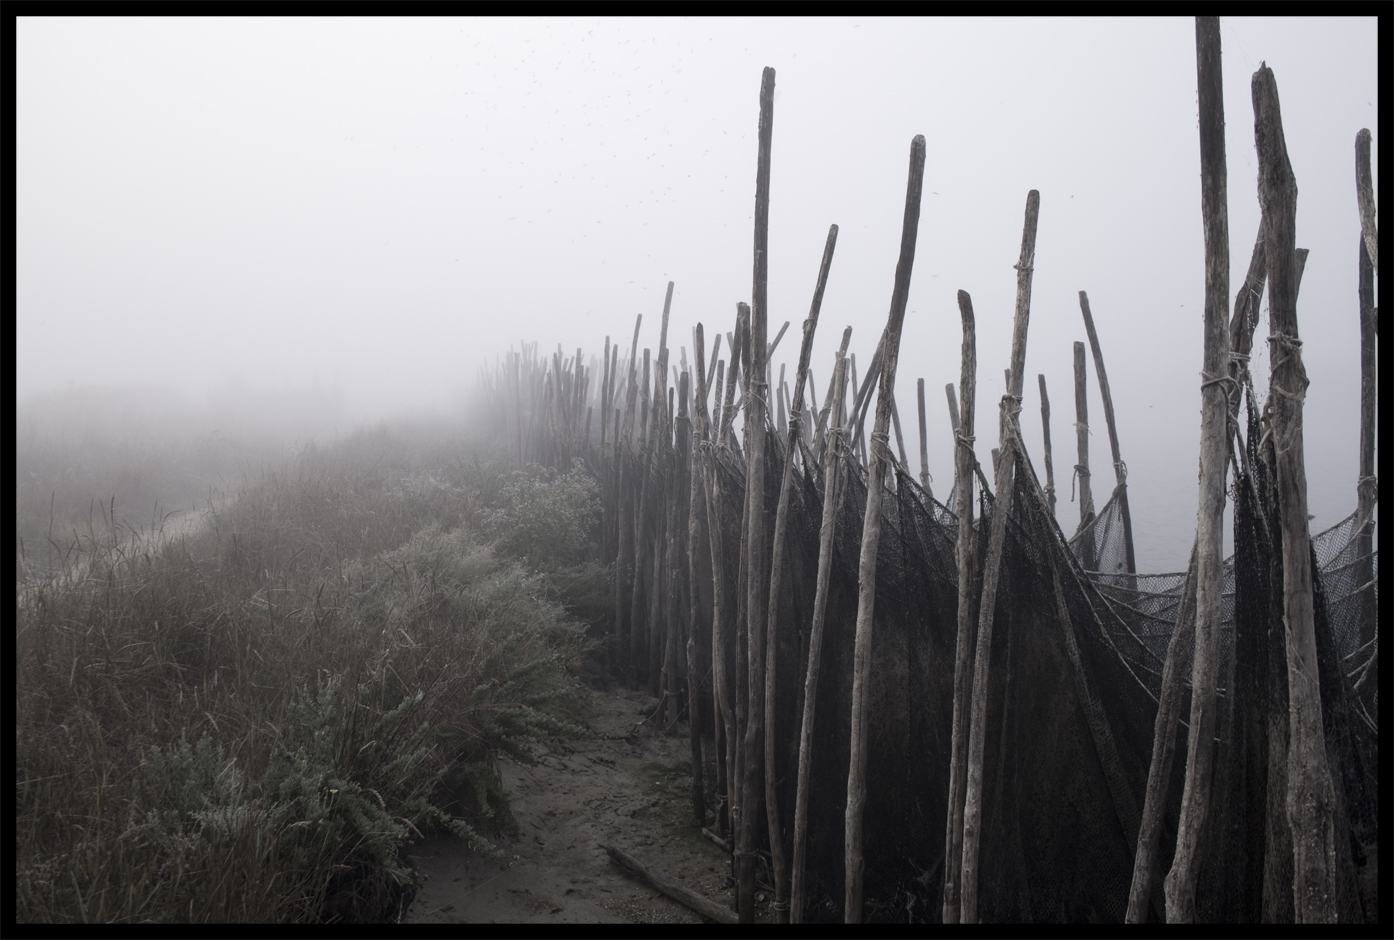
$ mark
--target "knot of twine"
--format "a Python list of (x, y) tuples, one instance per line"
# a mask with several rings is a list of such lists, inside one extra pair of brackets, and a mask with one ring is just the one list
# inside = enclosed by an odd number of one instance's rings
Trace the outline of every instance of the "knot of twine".
[(1120, 482), (1126, 482), (1127, 470), (1126, 463), (1120, 459), (1114, 463), (1115, 470)]
[(1251, 359), (1249, 354), (1231, 351), (1229, 357), (1231, 362), (1243, 365), (1248, 363)]
[(976, 437), (972, 435), (966, 435), (960, 430), (954, 434), (957, 444), (964, 447), (971, 451)]
[(1223, 389), (1225, 395), (1227, 407), (1232, 401), (1231, 387), (1236, 395), (1240, 392), (1237, 381), (1229, 375), (1213, 376), (1203, 371), (1200, 374), (1203, 380), (1201, 387), (1202, 392), (1211, 385), (1220, 385)]
[(1076, 431), (1076, 432), (1083, 431), (1087, 434), (1092, 434), (1086, 421), (1084, 422), (1076, 421), (1073, 425)]
[(772, 903), (772, 909), (779, 912), (788, 911), (790, 908), (790, 902), (787, 900), (783, 901), (776, 901)]
[(1076, 463), (1073, 468), (1074, 472), (1071, 479), (1072, 483), (1071, 496), (1071, 502), (1075, 501), (1075, 481), (1076, 477), (1083, 478), (1084, 482), (1087, 482), (1087, 478), (1091, 475), (1087, 467)]
[(1304, 401), (1306, 387), (1310, 384), (1301, 363), (1300, 353), (1302, 341), (1295, 336), (1276, 330), (1267, 337), (1269, 344), (1276, 343), (1281, 356), (1272, 362), (1271, 368), (1274, 372), (1289, 360), (1293, 360), (1298, 370), (1298, 376), (1302, 384), (1302, 389), (1295, 393), (1283, 388), (1276, 383), (1271, 383), (1271, 388), (1279, 394), (1300, 404)]
[(1009, 394), (1004, 394), (1001, 400), (1001, 407), (1007, 416), (1013, 416), (1021, 412), (1022, 396)]
[(1357, 492), (1368, 491), (1372, 499), (1377, 499), (1377, 478), (1375, 475), (1361, 476), (1357, 482)]
[(1028, 274), (1034, 271), (1034, 267), (1032, 262), (1027, 262), (1025, 265), (1019, 262), (1013, 265), (1014, 270), (1016, 270), (1021, 273)]

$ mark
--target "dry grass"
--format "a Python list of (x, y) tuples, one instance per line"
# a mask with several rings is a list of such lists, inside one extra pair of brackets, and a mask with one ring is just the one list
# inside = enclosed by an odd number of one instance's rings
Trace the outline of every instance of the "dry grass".
[[(356, 436), (334, 449), (313, 449), (207, 512), (203, 524), (172, 538), (97, 515), (82, 534), (61, 545), (62, 567), (17, 584), (17, 916), (21, 922), (262, 921), (371, 920), (391, 916), (414, 889), (399, 846), (429, 828), (450, 828), (487, 850), (479, 830), (512, 823), (493, 763), (499, 751), (523, 753), (529, 739), (580, 731), (565, 719), (578, 684), (572, 673), (584, 647), (583, 627), (562, 604), (581, 610), (605, 595), (603, 570), (585, 563), (595, 496), (582, 476), (525, 474), (384, 431)], [(489, 541), (506, 531), (507, 554)]]

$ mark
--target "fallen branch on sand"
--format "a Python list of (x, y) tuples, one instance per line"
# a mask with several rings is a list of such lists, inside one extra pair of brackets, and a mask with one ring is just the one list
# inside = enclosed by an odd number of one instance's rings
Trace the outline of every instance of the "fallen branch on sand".
[(686, 888), (666, 880), (651, 871), (631, 856), (616, 848), (609, 846), (602, 846), (613, 861), (642, 877), (663, 894), (687, 906), (702, 916), (720, 923), (734, 924), (739, 922), (736, 913)]

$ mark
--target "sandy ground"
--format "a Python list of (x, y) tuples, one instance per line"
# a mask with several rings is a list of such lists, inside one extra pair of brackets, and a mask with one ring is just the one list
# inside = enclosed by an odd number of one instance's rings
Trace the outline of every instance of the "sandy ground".
[[(404, 920), (415, 923), (703, 923), (702, 918), (612, 862), (601, 846), (614, 845), (664, 877), (731, 909), (736, 906), (728, 856), (693, 826), (690, 798), (690, 746), (685, 722), (670, 736), (663, 736), (649, 719), (659, 700), (629, 690), (593, 691), (587, 713), (580, 716), (595, 736), (539, 748), (540, 764), (528, 767), (505, 759), (502, 770), (521, 832), (516, 840), (496, 839), (495, 844), (507, 854), (503, 861), (482, 857), (451, 836), (418, 842), (408, 853), (415, 868), (426, 878)], [(763, 889), (757, 896), (758, 920), (766, 920), (771, 899)]]

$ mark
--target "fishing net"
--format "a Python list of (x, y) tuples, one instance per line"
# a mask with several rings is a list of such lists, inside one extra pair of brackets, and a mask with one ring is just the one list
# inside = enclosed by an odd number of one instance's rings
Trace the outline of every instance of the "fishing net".
[[(1124, 546), (1126, 487), (1120, 486), (1089, 527), (1068, 542), (1048, 511), (1028, 460), (1018, 456), (995, 614), (984, 755), (979, 914), (983, 921), (1120, 922), (1126, 909), (1162, 674), (1185, 575), (1130, 573)], [(937, 921), (941, 913), (957, 608), (956, 517), (899, 468), (888, 473), (877, 567), (864, 844), (866, 917), (876, 921)], [(1256, 453), (1234, 488), (1236, 553), (1224, 566), (1214, 793), (1203, 839), (1197, 908), (1200, 919), (1219, 922), (1291, 919), (1291, 855), (1281, 794), (1267, 784), (1286, 757), (1286, 665), (1282, 635), (1280, 541)], [(1313, 539), (1321, 678), (1329, 757), (1338, 794), (1339, 890), (1342, 921), (1370, 919), (1377, 829), (1375, 625), (1375, 552), (1361, 552), (1353, 517)], [(860, 544), (866, 495), (865, 467), (846, 456), (834, 465), (841, 479), (815, 723), (807, 855), (809, 921), (841, 921), (844, 886), (844, 837)], [(800, 729), (825, 480), (811, 467), (795, 472), (776, 652), (775, 773), (787, 854), (792, 843)], [(717, 448), (729, 624), (736, 624), (745, 466), (737, 449)], [(1170, 867), (1183, 786), (1190, 686), (1186, 687), (1159, 853), (1159, 872)], [(772, 539), (782, 465), (776, 444), (766, 454), (766, 533)], [(980, 494), (975, 544), (982, 572), (995, 500)], [(1159, 875), (1150, 917), (1160, 919), (1163, 906)], [(736, 643), (726, 651), (729, 675), (737, 676)]]

